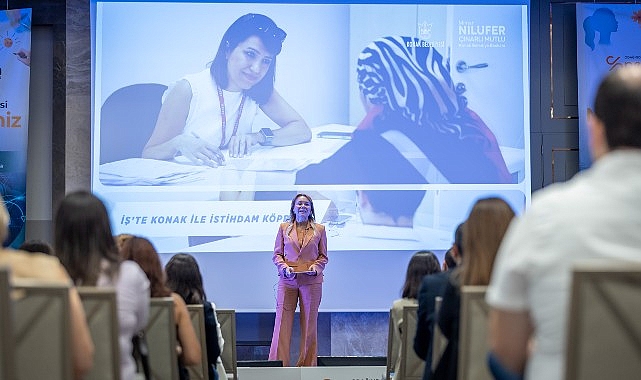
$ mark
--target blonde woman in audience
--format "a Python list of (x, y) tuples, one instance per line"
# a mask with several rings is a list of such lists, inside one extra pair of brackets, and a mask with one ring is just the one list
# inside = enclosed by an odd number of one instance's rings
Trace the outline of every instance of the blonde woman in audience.
[(179, 374), (181, 380), (188, 380), (189, 377), (186, 366), (201, 364), (201, 349), (198, 338), (193, 327), (189, 313), (185, 302), (180, 295), (171, 291), (166, 285), (165, 281), (165, 277), (159, 256), (154, 246), (148, 239), (135, 236), (131, 236), (123, 242), (120, 252), (122, 260), (131, 260), (137, 263), (145, 273), (150, 282), (151, 297), (172, 297), (174, 302), (174, 317), (177, 329), (177, 336), (180, 347), (179, 352)]
[(139, 266), (132, 261), (121, 262), (113, 235), (108, 215), (105, 206), (97, 197), (86, 191), (78, 191), (66, 195), (58, 209), (55, 217), (54, 250), (75, 284), (79, 286), (115, 287), (117, 293), (121, 376), (121, 380), (131, 380), (135, 378), (136, 367), (132, 354), (132, 336), (147, 325), (149, 314), (149, 280)]
[(218, 370), (219, 358), (222, 351), (222, 344), (220, 328), (215, 313), (214, 303), (208, 301), (204, 290), (202, 276), (197, 262), (194, 257), (188, 254), (181, 253), (173, 256), (168, 262), (165, 267), (165, 271), (167, 278), (167, 286), (173, 291), (179, 294), (187, 304), (202, 304), (204, 308), (207, 351), (208, 361), (209, 379), (214, 380), (218, 380), (219, 376), (226, 376), (224, 372), (219, 375)]
[[(7, 249), (0, 247), (0, 265), (9, 267), (12, 279), (20, 278), (41, 280), (49, 282), (71, 284), (70, 278), (58, 259), (52, 256), (40, 253), (29, 253), (17, 250)], [(88, 327), (84, 310), (76, 288), (71, 286), (70, 294), (71, 342), (72, 360), (74, 379), (82, 379), (87, 372), (93, 367), (93, 361), (94, 347)], [(3, 200), (0, 195), (0, 242), (4, 242), (8, 235), (9, 216)]]
[(463, 225), (462, 242), (462, 263), (453, 273), (443, 292), (443, 301), (437, 318), (437, 322), (444, 336), (448, 339), (448, 343), (433, 373), (432, 380), (457, 380), (459, 327), (460, 313), (460, 290), (462, 286), (474, 285), (485, 286), (489, 285), (494, 260), (500, 244), (507, 229), (515, 214), (513, 210), (503, 199), (492, 197), (478, 200), (474, 205), (467, 220)]
[(393, 380), (399, 379), (398, 372), (402, 359), (402, 354), (400, 349), (402, 341), (402, 334), (406, 332), (399, 330), (403, 321), (403, 310), (405, 306), (418, 306), (417, 296), (423, 277), (427, 275), (440, 272), (440, 268), (438, 260), (434, 253), (427, 251), (419, 251), (414, 254), (410, 260), (407, 268), (405, 281), (402, 289), (401, 298), (394, 301), (391, 310), (391, 315), (393, 326), (394, 326), (392, 340), (393, 338), (392, 352), (388, 354), (394, 362), (392, 369), (394, 373)]

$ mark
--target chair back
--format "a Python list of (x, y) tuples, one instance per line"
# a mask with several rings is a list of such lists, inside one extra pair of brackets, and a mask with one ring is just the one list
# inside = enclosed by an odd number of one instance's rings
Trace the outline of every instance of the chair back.
[(15, 344), (13, 334), (13, 307), (11, 298), (10, 276), (10, 269), (5, 267), (0, 267), (0, 379), (11, 379), (15, 378), (15, 367), (14, 348)]
[(403, 320), (401, 324), (401, 353), (402, 359), (399, 368), (395, 370), (398, 371), (396, 378), (404, 380), (420, 380), (423, 378), (425, 363), (422, 359), (417, 356), (413, 349), (413, 342), (416, 334), (416, 330), (418, 319), (417, 315), (418, 305), (412, 305), (403, 307)]
[(641, 373), (641, 288), (641, 265), (628, 263), (619, 265), (600, 262), (598, 263), (583, 263), (576, 266), (573, 273), (570, 304), (566, 358), (566, 380), (618, 379), (638, 379)]
[[(443, 334), (437, 322), (438, 318), (435, 317), (433, 323), (434, 323), (433, 328), (432, 356), (432, 360), (431, 367), (432, 371), (435, 370), (446, 348), (448, 343), (448, 339)], [(435, 315), (438, 315), (442, 302), (442, 297), (438, 295), (435, 299), (435, 310), (434, 308)]]
[(221, 327), (221, 331), (224, 338), (224, 345), (221, 357), (222, 363), (226, 370), (228, 378), (238, 379), (237, 367), (236, 340), (236, 327), (235, 310), (229, 309), (216, 309), (216, 316)]
[(95, 348), (94, 355), (93, 366), (89, 373), (85, 376), (85, 380), (121, 380), (120, 365), (119, 324), (117, 310), (117, 298), (115, 288), (83, 287), (78, 287), (78, 292), (82, 302), (90, 332)]
[(198, 337), (201, 348), (202, 356), (200, 365), (187, 366), (191, 380), (209, 380), (208, 365), (207, 346), (205, 324), (204, 308), (202, 304), (198, 305), (194, 304), (195, 305), (187, 305), (188, 312), (197, 337)]
[(487, 342), (488, 336), (488, 325), (489, 305), (485, 302), (486, 286), (463, 286), (461, 290), (461, 307), (458, 372), (458, 380), (492, 380), (487, 363), (488, 346)]
[(167, 86), (154, 83), (142, 83), (127, 86), (114, 91), (106, 100), (101, 108), (100, 123), (100, 164), (130, 158), (141, 158), (142, 151), (153, 131), (162, 103), (162, 96)]
[(392, 315), (392, 309), (390, 309), (388, 318), (389, 322), (387, 340), (387, 344), (386, 367), (386, 380), (391, 380), (393, 371), (394, 371), (394, 367), (396, 359), (392, 357), (394, 334), (394, 328), (395, 330), (394, 321)]
[(14, 301), (14, 326), (16, 378), (21, 379), (67, 380), (72, 378), (71, 332), (69, 286), (58, 284), (45, 284), (37, 281), (21, 280), (14, 280), (13, 287), (16, 297)]
[(149, 320), (145, 331), (145, 335), (149, 351), (149, 364), (153, 380), (179, 380), (178, 369), (177, 340), (176, 324), (174, 314), (174, 305), (172, 297), (153, 297), (150, 301)]

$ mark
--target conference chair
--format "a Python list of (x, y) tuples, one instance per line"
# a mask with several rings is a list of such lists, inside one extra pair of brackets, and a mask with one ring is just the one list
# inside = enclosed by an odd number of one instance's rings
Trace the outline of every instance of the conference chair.
[(100, 164), (131, 158), (141, 158), (142, 151), (153, 131), (162, 103), (162, 97), (167, 87), (166, 85), (151, 83), (142, 83), (127, 86), (114, 91), (106, 100), (101, 108), (100, 123)]
[(93, 366), (89, 373), (85, 376), (85, 380), (120, 380), (120, 358), (119, 335), (119, 324), (117, 312), (117, 299), (115, 288), (82, 287), (78, 287), (78, 292), (82, 302), (90, 332), (95, 348), (94, 355)]
[(72, 378), (71, 334), (69, 285), (51, 284), (20, 279), (16, 279), (13, 283), (14, 293), (16, 297), (14, 301), (14, 337), (15, 341), (16, 379), (32, 379), (67, 380)]
[(388, 319), (389, 323), (388, 324), (387, 347), (386, 364), (386, 380), (391, 380), (393, 373), (394, 369), (393, 367), (397, 358), (392, 358), (394, 330), (395, 329), (394, 322), (392, 316), (392, 309), (390, 309)]
[(149, 350), (149, 362), (152, 378), (155, 380), (178, 380), (178, 364), (176, 326), (174, 315), (174, 305), (172, 297), (159, 297), (150, 299), (149, 321), (145, 330), (145, 334)]
[(461, 310), (459, 348), (458, 380), (492, 380), (493, 378), (489, 371), (487, 364), (488, 346), (487, 342), (488, 336), (488, 323), (489, 305), (485, 302), (486, 286), (463, 286), (461, 290)]
[(401, 331), (401, 347), (400, 347), (402, 358), (400, 365), (396, 370), (398, 373), (396, 377), (403, 380), (421, 380), (424, 374), (425, 362), (417, 356), (413, 349), (413, 343), (416, 332), (416, 328), (418, 320), (417, 313), (418, 306), (414, 305), (415, 306), (405, 306), (403, 309), (403, 320), (400, 327)]
[(216, 312), (217, 318), (221, 327), (221, 331), (225, 341), (222, 354), (221, 359), (226, 370), (228, 379), (238, 379), (237, 367), (236, 338), (236, 327), (235, 310), (229, 309), (217, 309)]
[(637, 379), (641, 376), (641, 294), (641, 264), (600, 262), (578, 263), (573, 272), (569, 316), (567, 349), (566, 354), (566, 380), (616, 379), (618, 380)]
[(0, 267), (0, 379), (11, 379), (15, 378), (14, 346), (13, 331), (13, 307), (11, 298), (10, 273), (9, 268), (4, 267)]
[(203, 305), (187, 305), (187, 307), (193, 327), (200, 343), (202, 355), (201, 358), (201, 364), (199, 365), (188, 366), (187, 368), (190, 376), (190, 380), (209, 380), (208, 365), (207, 346), (205, 326), (205, 318)]
[(442, 302), (442, 297), (438, 295), (435, 299), (435, 314), (433, 330), (432, 355), (431, 369), (433, 372), (436, 368), (446, 348), (448, 343), (448, 339), (443, 334), (437, 322), (438, 318), (436, 317), (440, 309)]

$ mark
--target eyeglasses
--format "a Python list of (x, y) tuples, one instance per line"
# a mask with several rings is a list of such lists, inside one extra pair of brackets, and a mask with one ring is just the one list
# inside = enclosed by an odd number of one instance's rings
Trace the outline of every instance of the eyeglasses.
[(268, 36), (273, 38), (281, 43), (283, 43), (287, 35), (287, 33), (276, 25), (273, 21), (266, 16), (257, 14), (248, 14), (242, 17), (245, 23), (250, 23), (255, 25), (255, 29)]

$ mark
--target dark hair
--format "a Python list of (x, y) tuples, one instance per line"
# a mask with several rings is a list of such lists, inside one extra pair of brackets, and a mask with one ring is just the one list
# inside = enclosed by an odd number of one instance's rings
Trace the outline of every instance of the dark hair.
[(630, 65), (611, 72), (600, 84), (594, 103), (594, 113), (604, 124), (606, 139), (610, 150), (622, 147), (630, 147), (641, 148), (641, 67)]
[(513, 210), (505, 200), (495, 197), (479, 199), (474, 205), (463, 227), (463, 245), (465, 252), (463, 263), (459, 268), (460, 272), (460, 285), (488, 285), (489, 283), (495, 257), (505, 233), (515, 215)]
[(296, 219), (296, 215), (294, 211), (295, 201), (296, 203), (297, 198), (302, 196), (307, 198), (310, 203), (311, 207), (310, 213), (308, 217), (308, 220), (313, 221), (315, 220), (315, 212), (312, 198), (308, 195), (303, 193), (299, 193), (292, 199), (290, 209), (290, 222), (292, 222), (293, 223)]
[(454, 238), (454, 245), (457, 247), (459, 256), (463, 256), (463, 249), (462, 245), (463, 237), (463, 230), (464, 222), (458, 225), (455, 231)]
[[(86, 191), (77, 191), (66, 195), (59, 206), (55, 217), (54, 250), (70, 276), (76, 285), (95, 286), (102, 271), (111, 278), (116, 275), (119, 264), (118, 252), (112, 231), (107, 211), (102, 201), (92, 194)], [(102, 268), (102, 260), (108, 263), (108, 268)]]
[(166, 279), (167, 286), (174, 292), (180, 295), (187, 304), (201, 304), (206, 301), (206, 295), (203, 286), (202, 276), (197, 262), (193, 256), (184, 253), (180, 253), (173, 256), (168, 262), (165, 267)]
[(402, 297), (407, 298), (416, 299), (418, 294), (422, 279), (426, 275), (436, 273), (441, 271), (437, 257), (432, 251), (418, 251), (413, 255), (408, 264), (405, 281), (402, 291)]
[(457, 265), (457, 264), (453, 257), (452, 252), (451, 254), (452, 249), (448, 249), (445, 254), (444, 257), (444, 262), (446, 263), (448, 270), (454, 269)]
[(19, 248), (21, 250), (34, 253), (44, 253), (50, 255), (54, 255), (54, 251), (50, 244), (42, 240), (32, 239), (33, 240), (28, 240), (22, 243)]
[(150, 293), (151, 297), (166, 297), (171, 295), (171, 291), (166, 285), (162, 265), (158, 254), (154, 246), (148, 239), (136, 236), (131, 236), (124, 240), (120, 251), (120, 255), (123, 260), (131, 260), (137, 263), (145, 273), (150, 282)]
[(232, 51), (242, 42), (253, 36), (259, 37), (266, 49), (273, 55), (273, 59), (263, 79), (248, 90), (244, 92), (259, 104), (263, 104), (267, 102), (273, 91), (275, 78), (276, 57), (281, 51), (286, 33), (276, 25), (274, 21), (265, 15), (249, 13), (239, 18), (231, 24), (224, 34), (222, 38), (215, 57), (210, 68), (211, 74), (217, 84), (222, 88), (226, 88), (228, 84), (228, 75), (227, 64), (228, 54)]
[(426, 190), (362, 190), (361, 192), (365, 194), (372, 207), (375, 211), (384, 213), (390, 216), (396, 221), (402, 217), (413, 219), (414, 215), (425, 195)]

